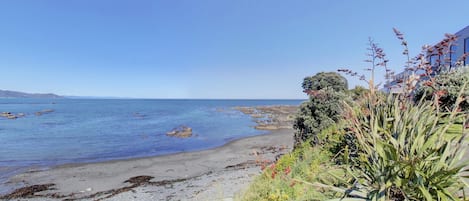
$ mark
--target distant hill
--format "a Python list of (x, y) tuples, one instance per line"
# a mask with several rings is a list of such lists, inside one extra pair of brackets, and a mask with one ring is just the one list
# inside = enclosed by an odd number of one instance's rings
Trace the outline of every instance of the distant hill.
[(49, 93), (45, 94), (35, 93), (28, 93), (13, 91), (4, 90), (0, 90), (0, 98), (62, 98), (64, 97), (55, 94)]

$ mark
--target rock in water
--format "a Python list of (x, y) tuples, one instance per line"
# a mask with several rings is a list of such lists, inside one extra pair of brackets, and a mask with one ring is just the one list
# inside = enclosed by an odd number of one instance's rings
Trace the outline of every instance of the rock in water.
[(181, 126), (179, 127), (174, 129), (166, 133), (167, 136), (174, 137), (183, 138), (187, 138), (192, 136), (192, 128), (185, 126)]
[(10, 112), (2, 112), (0, 115), (2, 117), (4, 117), (10, 119), (14, 119), (19, 118), (17, 116)]
[(45, 109), (47, 110), (43, 110), (35, 113), (36, 116), (41, 116), (41, 115), (53, 112), (55, 111), (51, 109)]

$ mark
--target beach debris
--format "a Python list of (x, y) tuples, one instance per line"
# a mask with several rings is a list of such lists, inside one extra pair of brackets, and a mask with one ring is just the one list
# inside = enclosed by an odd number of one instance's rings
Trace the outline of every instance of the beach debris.
[(8, 199), (25, 198), (33, 197), (35, 193), (49, 190), (53, 190), (50, 187), (54, 186), (56, 184), (49, 183), (51, 184), (43, 184), (28, 186), (17, 189), (9, 194), (0, 197), (0, 199), (5, 199), (10, 200)]
[(226, 169), (244, 169), (252, 167), (261, 166), (254, 160), (250, 160), (240, 163), (232, 165), (229, 165), (224, 168)]
[(174, 137), (183, 138), (187, 138), (192, 136), (192, 128), (185, 126), (180, 126), (166, 133), (167, 136)]
[(139, 185), (147, 183), (149, 183), (150, 180), (154, 178), (155, 177), (143, 175), (142, 176), (138, 176), (132, 177), (125, 181), (124, 183), (129, 183)]
[(41, 115), (54, 112), (54, 110), (52, 109), (48, 109), (44, 110), (36, 112), (35, 113), (36, 116), (41, 116)]
[(91, 192), (92, 190), (92, 188), (86, 188), (85, 190), (79, 191), (80, 193)]

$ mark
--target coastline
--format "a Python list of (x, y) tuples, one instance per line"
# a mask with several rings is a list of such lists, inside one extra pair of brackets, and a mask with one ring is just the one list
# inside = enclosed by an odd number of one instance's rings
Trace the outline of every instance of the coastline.
[[(26, 186), (37, 185), (45, 185), (47, 190), (41, 191), (28, 196), (20, 196), (10, 200), (25, 200), (62, 200), (66, 199), (77, 200), (181, 200), (205, 200), (227, 198), (232, 198), (247, 186), (254, 176), (260, 174), (261, 166), (273, 162), (277, 156), (290, 152), (293, 142), (293, 129), (279, 129), (267, 134), (239, 139), (228, 143), (220, 147), (207, 150), (135, 159), (128, 159), (104, 162), (81, 164), (62, 165), (48, 170), (23, 173), (12, 177), (8, 183), (15, 184), (21, 183)], [(132, 183), (131, 178), (144, 180)]]
[(287, 153), (292, 149), (293, 141), (293, 131), (291, 125), (291, 115), (296, 109), (291, 106), (277, 106), (239, 107), (240, 111), (251, 116), (258, 125), (256, 129), (271, 131), (262, 135), (247, 137), (231, 141), (219, 147), (198, 151), (177, 153), (166, 155), (99, 162), (59, 165), (45, 170), (34, 170), (12, 176), (6, 184), (12, 190), (7, 194), (0, 197), (9, 200), (105, 200), (218, 200), (231, 199), (245, 189), (255, 176), (261, 174), (261, 168), (271, 164), (281, 155)]

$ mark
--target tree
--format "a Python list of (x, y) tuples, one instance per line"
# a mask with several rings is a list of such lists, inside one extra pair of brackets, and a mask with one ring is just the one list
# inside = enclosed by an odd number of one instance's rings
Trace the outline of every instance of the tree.
[(348, 88), (347, 80), (339, 74), (334, 72), (322, 72), (313, 76), (305, 78), (302, 85), (304, 92), (310, 96), (309, 100), (305, 102), (301, 105), (294, 122), (295, 136), (295, 147), (306, 141), (311, 140), (311, 144), (317, 144), (321, 141), (318, 137), (319, 133), (333, 124), (339, 121), (342, 108), (342, 103), (346, 96), (345, 92)]
[(306, 141), (311, 140), (311, 144), (318, 144), (320, 140), (317, 136), (323, 130), (327, 128), (340, 120), (340, 116), (342, 109), (342, 101), (345, 96), (342, 92), (337, 92), (329, 88), (327, 88), (317, 92), (315, 95), (310, 96), (310, 100), (301, 104), (299, 111), (296, 117), (294, 122), (295, 136), (295, 147)]
[(334, 91), (340, 92), (348, 90), (348, 83), (346, 79), (346, 78), (335, 72), (320, 72), (313, 76), (309, 76), (304, 78), (302, 85), (304, 92), (307, 92), (313, 90), (320, 90), (329, 87), (333, 88)]

